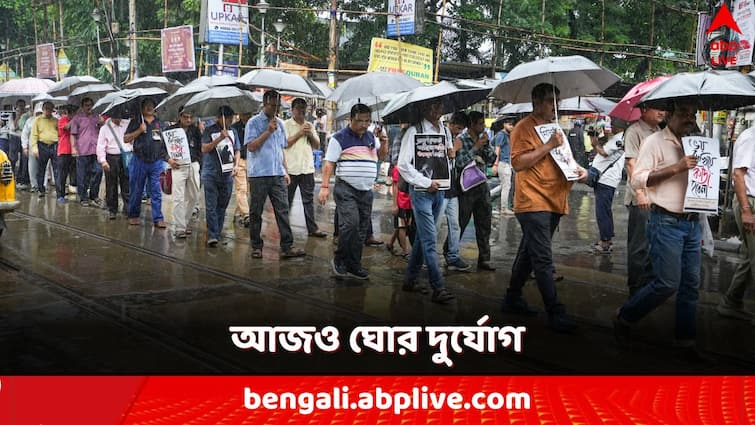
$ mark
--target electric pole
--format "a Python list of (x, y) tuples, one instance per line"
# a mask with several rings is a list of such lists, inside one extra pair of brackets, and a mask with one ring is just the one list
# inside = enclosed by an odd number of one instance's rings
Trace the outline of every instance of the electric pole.
[(138, 54), (136, 39), (136, 0), (129, 0), (129, 30), (130, 52), (130, 66), (129, 81), (139, 77), (138, 72), (137, 60)]

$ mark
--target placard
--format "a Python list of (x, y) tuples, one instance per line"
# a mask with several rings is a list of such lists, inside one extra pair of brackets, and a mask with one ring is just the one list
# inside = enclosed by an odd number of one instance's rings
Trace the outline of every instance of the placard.
[[(228, 136), (216, 145), (216, 150), (220, 163), (222, 172), (227, 173), (233, 171), (234, 165), (234, 133), (229, 130), (228, 132)], [(211, 140), (215, 140), (221, 136), (220, 132), (211, 134)]]
[(191, 163), (190, 153), (188, 141), (188, 138), (185, 131), (181, 128), (167, 130), (162, 132), (169, 158), (175, 160), (179, 164), (183, 165)]
[(47, 44), (41, 44), (36, 46), (36, 78), (57, 78), (57, 57), (56, 57), (54, 44), (49, 43)]
[(193, 28), (189, 25), (161, 29), (161, 46), (162, 68), (162, 73), (175, 72), (187, 72), (196, 70), (195, 62), (193, 36)]
[(579, 174), (578, 172), (579, 166), (574, 158), (567, 136), (559, 126), (555, 123), (538, 125), (534, 127), (541, 140), (545, 145), (556, 130), (560, 132), (564, 142), (558, 147), (551, 150), (550, 154), (561, 170), (568, 181), (574, 181), (579, 179)]
[[(437, 182), (439, 186), (439, 190), (447, 190), (451, 188), (450, 171), (446, 143), (444, 134), (416, 134), (414, 144), (415, 148), (414, 165), (418, 172), (426, 177), (430, 178), (433, 182)], [(415, 190), (426, 190), (426, 188), (421, 188), (415, 187)]]
[(717, 139), (696, 136), (682, 137), (682, 145), (684, 149), (685, 155), (695, 155), (698, 159), (697, 167), (688, 171), (688, 181), (687, 190), (684, 202), (684, 211), (717, 214), (718, 210), (720, 170), (716, 163), (719, 156), (719, 143)]

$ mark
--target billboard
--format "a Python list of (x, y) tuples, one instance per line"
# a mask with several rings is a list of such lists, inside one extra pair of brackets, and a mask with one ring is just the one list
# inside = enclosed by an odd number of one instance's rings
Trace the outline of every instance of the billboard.
[(50, 43), (42, 44), (36, 46), (36, 78), (57, 78), (58, 74), (57, 69), (57, 57), (56, 57), (54, 44)]
[(247, 0), (202, 0), (200, 22), (200, 41), (206, 43), (213, 43), (238, 45), (240, 42), (246, 46), (249, 40), (248, 28), (249, 16), (247, 6)]
[(165, 28), (161, 30), (161, 43), (162, 73), (173, 72), (196, 71), (196, 63), (194, 53), (193, 32), (191, 24), (177, 27)]
[(398, 41), (380, 38), (373, 38), (371, 45), (369, 65), (368, 72), (397, 72), (404, 73), (408, 76), (412, 77), (427, 85), (432, 84), (433, 72), (433, 50), (407, 43), (399, 43)]
[[(388, 0), (387, 32), (386, 33), (388, 37), (395, 37), (399, 35), (403, 36), (415, 34), (415, 0)], [(398, 18), (398, 26), (397, 23), (397, 16)]]

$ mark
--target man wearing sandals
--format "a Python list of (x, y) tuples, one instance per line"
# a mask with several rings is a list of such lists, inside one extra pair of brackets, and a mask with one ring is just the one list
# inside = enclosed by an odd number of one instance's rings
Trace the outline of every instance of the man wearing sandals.
[(290, 181), (283, 151), (288, 144), (283, 122), (276, 117), (280, 102), (280, 95), (272, 89), (264, 94), (262, 111), (247, 122), (244, 144), (248, 150), (247, 162), (250, 214), (250, 235), (253, 258), (262, 258), (263, 241), (261, 237), (262, 214), (266, 198), (270, 199), (280, 234), (281, 258), (287, 258), (305, 256), (303, 249), (293, 247), (293, 237), (289, 220), (288, 185)]
[(365, 104), (356, 104), (351, 109), (349, 126), (335, 133), (328, 144), (322, 176), (322, 182), (318, 198), (319, 204), (325, 204), (329, 194), (329, 180), (335, 168), (336, 182), (334, 196), (337, 208), (339, 231), (338, 245), (332, 263), (334, 274), (338, 277), (348, 276), (359, 279), (369, 279), (369, 272), (361, 266), (362, 251), (370, 229), (373, 198), (373, 185), (377, 169), (378, 158), (384, 156), (388, 149), (387, 137), (383, 134), (378, 140), (373, 133), (367, 130), (371, 123), (371, 110)]

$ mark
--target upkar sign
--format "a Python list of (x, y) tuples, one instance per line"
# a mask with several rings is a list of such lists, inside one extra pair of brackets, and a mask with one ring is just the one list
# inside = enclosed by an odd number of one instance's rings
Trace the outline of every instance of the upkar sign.
[(202, 0), (202, 8), (200, 22), (200, 37), (202, 42), (211, 43), (239, 45), (240, 44), (247, 45), (249, 40), (248, 29), (248, 18), (247, 0)]
[[(388, 6), (387, 29), (386, 36), (393, 37), (411, 35), (415, 34), (415, 0), (388, 0)], [(398, 17), (398, 26), (397, 24)]]
[(400, 43), (394, 40), (379, 38), (373, 38), (371, 45), (369, 65), (368, 72), (388, 72), (403, 73), (418, 80), (424, 84), (428, 85), (432, 84), (433, 72), (433, 67), (432, 63), (433, 53), (431, 49), (426, 48), (407, 43)]

